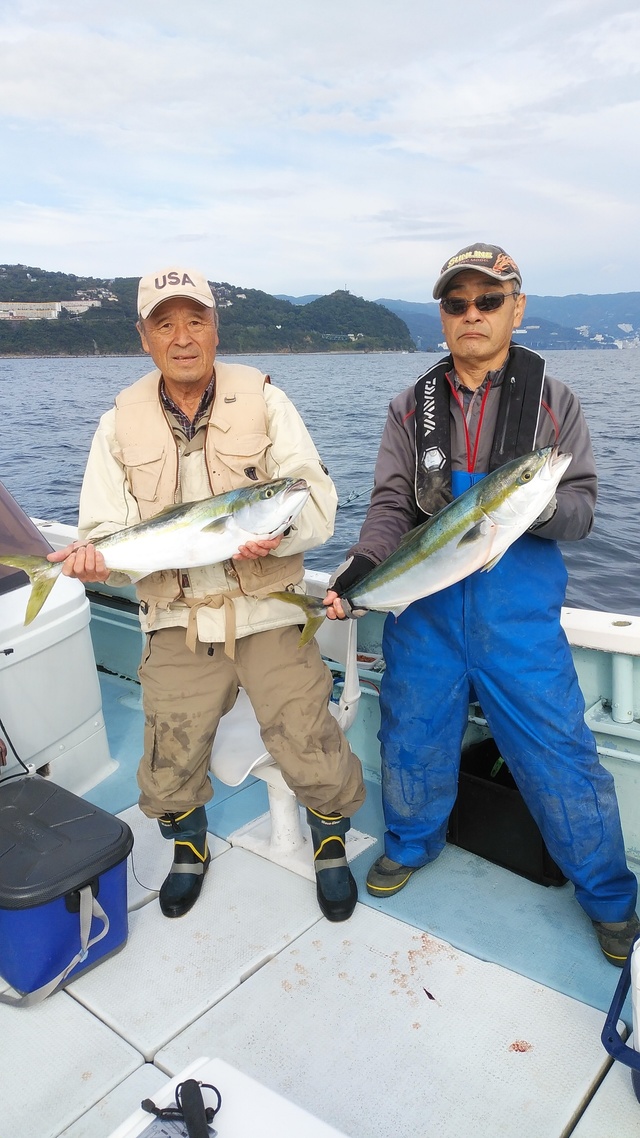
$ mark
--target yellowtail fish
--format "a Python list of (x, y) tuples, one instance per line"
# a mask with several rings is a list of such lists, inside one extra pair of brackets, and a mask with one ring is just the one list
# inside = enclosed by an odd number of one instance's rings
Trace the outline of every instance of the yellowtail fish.
[[(185, 569), (218, 563), (230, 558), (247, 542), (269, 539), (282, 534), (293, 522), (308, 500), (310, 488), (304, 479), (283, 478), (273, 481), (235, 490), (203, 500), (171, 507), (151, 519), (97, 539), (92, 543), (102, 554), (108, 569), (124, 572), (134, 581), (162, 569)], [(52, 563), (44, 557), (18, 554), (0, 555), (0, 564), (10, 565), (27, 572), (32, 585), (24, 623), (29, 624), (38, 614), (62, 570), (63, 562)]]
[[(545, 447), (511, 461), (480, 480), (431, 518), (405, 535), (396, 551), (345, 592), (344, 596), (352, 609), (402, 613), (408, 605), (462, 580), (477, 570), (491, 570), (515, 540), (525, 533), (553, 498), (556, 488), (572, 459), (571, 454), (560, 454), (556, 448)], [(327, 614), (321, 600), (292, 593), (278, 592), (270, 595), (303, 608), (308, 619), (300, 643), (309, 641)]]

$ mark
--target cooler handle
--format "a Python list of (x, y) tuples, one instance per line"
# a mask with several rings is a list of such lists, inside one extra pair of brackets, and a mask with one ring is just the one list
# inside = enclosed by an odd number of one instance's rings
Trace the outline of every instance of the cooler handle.
[[(105, 937), (109, 931), (110, 923), (107, 914), (92, 893), (91, 885), (88, 885), (79, 890), (80, 896), (79, 916), (80, 920), (80, 949), (62, 972), (53, 979), (34, 991), (21, 995), (8, 992), (0, 993), (0, 1003), (8, 1004), (15, 1007), (29, 1007), (42, 1001), (60, 985), (77, 965), (86, 959), (89, 949)], [(103, 928), (93, 939), (89, 939), (93, 916), (102, 922)]]
[(601, 1041), (606, 1051), (615, 1059), (635, 1070), (640, 1071), (640, 1052), (630, 1047), (624, 1042), (617, 1029), (617, 1024), (620, 1019), (623, 1005), (630, 986), (631, 974), (631, 963), (633, 954), (640, 941), (640, 935), (635, 938), (621, 973), (601, 1035)]

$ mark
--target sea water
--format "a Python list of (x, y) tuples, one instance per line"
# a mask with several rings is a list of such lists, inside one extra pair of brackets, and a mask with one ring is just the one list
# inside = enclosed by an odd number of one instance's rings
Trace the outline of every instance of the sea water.
[[(619, 351), (547, 352), (548, 373), (566, 382), (579, 396), (590, 428), (599, 476), (599, 495), (594, 528), (587, 540), (562, 545), (569, 572), (568, 604), (640, 616), (640, 509), (637, 490), (640, 387), (640, 349)], [(29, 515), (75, 524), (80, 486), (91, 439), (100, 415), (112, 405), (115, 394), (150, 369), (144, 357), (93, 358), (0, 359), (0, 389), (3, 407), (0, 479)], [(332, 570), (342, 561), (345, 552), (356, 539), (367, 507), (377, 451), (390, 399), (424, 372), (439, 356), (425, 353), (334, 353), (303, 355), (259, 355), (232, 357), (269, 373), (273, 383), (285, 390), (300, 412), (337, 487), (340, 502), (333, 539), (305, 557), (309, 568)]]

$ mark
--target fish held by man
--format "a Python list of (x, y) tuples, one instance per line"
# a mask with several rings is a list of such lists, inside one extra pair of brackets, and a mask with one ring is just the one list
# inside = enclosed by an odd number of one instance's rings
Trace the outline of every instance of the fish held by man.
[[(553, 499), (556, 489), (572, 458), (571, 454), (560, 454), (556, 448), (548, 446), (512, 460), (480, 480), (431, 518), (406, 534), (397, 550), (344, 593), (351, 610), (372, 610), (400, 614), (412, 603), (458, 582), (478, 570), (491, 570), (513, 542), (527, 531)], [(309, 641), (326, 616), (326, 609), (321, 600), (293, 593), (279, 592), (272, 595), (303, 608), (308, 621), (302, 635), (301, 644)]]
[[(202, 500), (171, 507), (150, 519), (97, 539), (91, 543), (103, 554), (107, 569), (125, 572), (133, 582), (151, 573), (165, 569), (186, 569), (218, 563), (231, 558), (245, 543), (273, 538), (283, 533), (294, 521), (308, 500), (310, 488), (305, 480), (288, 477), (235, 490)], [(28, 573), (32, 586), (24, 622), (27, 626), (38, 614), (62, 570), (63, 562), (51, 563), (46, 557), (15, 554), (0, 555), (0, 564), (10, 565)]]

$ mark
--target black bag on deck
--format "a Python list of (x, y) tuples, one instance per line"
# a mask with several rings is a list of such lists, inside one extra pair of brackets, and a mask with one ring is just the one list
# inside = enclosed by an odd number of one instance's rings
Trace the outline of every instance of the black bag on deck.
[(506, 764), (502, 761), (496, 744), (491, 737), (463, 748), (457, 798), (450, 816), (447, 841), (542, 885), (563, 885), (567, 880), (549, 853), (539, 830)]

